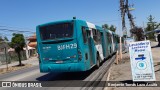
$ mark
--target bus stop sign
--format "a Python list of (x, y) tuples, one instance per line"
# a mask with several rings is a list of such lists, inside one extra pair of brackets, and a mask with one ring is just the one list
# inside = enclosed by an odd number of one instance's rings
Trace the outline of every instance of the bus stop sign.
[(132, 75), (133, 81), (153, 81), (157, 80), (155, 78), (154, 67), (152, 55), (151, 51), (150, 42), (149, 40), (147, 41), (131, 42), (129, 45), (130, 63), (131, 62)]

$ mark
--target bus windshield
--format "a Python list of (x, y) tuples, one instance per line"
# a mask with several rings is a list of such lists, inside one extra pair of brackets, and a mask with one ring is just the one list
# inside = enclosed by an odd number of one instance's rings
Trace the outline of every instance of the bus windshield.
[(55, 24), (51, 25), (43, 26), (39, 28), (40, 32), (41, 39), (44, 40), (52, 40), (56, 39), (69, 38), (73, 37), (73, 23), (61, 23), (59, 24)]

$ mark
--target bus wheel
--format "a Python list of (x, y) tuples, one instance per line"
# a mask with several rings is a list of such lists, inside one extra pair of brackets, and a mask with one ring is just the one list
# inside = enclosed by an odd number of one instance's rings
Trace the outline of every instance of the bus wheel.
[(99, 68), (100, 64), (100, 57), (98, 53), (97, 52), (97, 57), (96, 68)]

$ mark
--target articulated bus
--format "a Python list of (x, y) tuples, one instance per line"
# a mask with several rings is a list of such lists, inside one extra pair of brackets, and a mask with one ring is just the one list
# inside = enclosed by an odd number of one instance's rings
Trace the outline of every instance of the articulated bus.
[(110, 56), (116, 51), (118, 42), (117, 37), (118, 39), (118, 35), (108, 30), (105, 30), (98, 26), (88, 22), (82, 20), (78, 20), (74, 19), (72, 20), (66, 20), (54, 22), (46, 23), (47, 24), (38, 25), (36, 28), (37, 42), (37, 46), (39, 57), (39, 62), (40, 72), (71, 72), (86, 71), (90, 69), (94, 66), (99, 67), (101, 62), (106, 58)]

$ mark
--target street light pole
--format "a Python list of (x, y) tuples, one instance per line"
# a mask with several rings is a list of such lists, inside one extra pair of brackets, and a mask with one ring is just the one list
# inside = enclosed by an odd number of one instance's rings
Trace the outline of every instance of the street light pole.
[(26, 58), (29, 59), (28, 51), (28, 47), (27, 38), (26, 36), (25, 38), (26, 50)]

